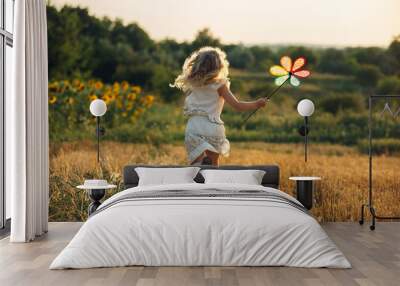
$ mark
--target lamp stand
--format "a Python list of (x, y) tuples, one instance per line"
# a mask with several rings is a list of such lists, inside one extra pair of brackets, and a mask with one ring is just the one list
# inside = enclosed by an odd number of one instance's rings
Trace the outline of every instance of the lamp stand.
[(96, 130), (97, 148), (97, 161), (99, 164), (100, 160), (100, 137), (104, 135), (105, 133), (105, 128), (101, 127), (100, 126), (100, 116), (96, 116)]
[(306, 116), (304, 117), (305, 129), (305, 134), (304, 138), (305, 142), (305, 151), (304, 149), (305, 153), (304, 153), (305, 155), (305, 162), (307, 162), (308, 153), (307, 149), (308, 151), (308, 116)]
[(99, 164), (100, 148), (100, 118), (98, 115), (96, 118), (96, 129), (97, 145), (97, 161)]

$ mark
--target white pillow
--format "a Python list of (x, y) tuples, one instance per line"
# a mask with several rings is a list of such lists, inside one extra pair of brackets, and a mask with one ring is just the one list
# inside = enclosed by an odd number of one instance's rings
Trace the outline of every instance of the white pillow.
[(229, 183), (242, 184), (257, 185), (261, 185), (264, 176), (266, 172), (261, 170), (220, 170), (208, 169), (200, 171), (201, 174), (204, 178), (206, 184), (211, 183)]
[(154, 168), (138, 167), (134, 169), (138, 175), (139, 179), (138, 186), (154, 185), (177, 184), (191, 183), (195, 183), (194, 179), (201, 168), (195, 167), (171, 168)]

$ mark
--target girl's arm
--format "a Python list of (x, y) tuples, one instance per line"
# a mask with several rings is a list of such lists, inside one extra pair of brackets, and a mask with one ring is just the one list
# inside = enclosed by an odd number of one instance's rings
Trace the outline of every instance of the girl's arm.
[(263, 98), (261, 98), (255, 101), (246, 102), (244, 101), (239, 101), (226, 85), (222, 85), (218, 90), (218, 94), (223, 97), (228, 104), (232, 106), (235, 110), (239, 111), (243, 111), (252, 110), (263, 107), (267, 104), (266, 103), (267, 99)]

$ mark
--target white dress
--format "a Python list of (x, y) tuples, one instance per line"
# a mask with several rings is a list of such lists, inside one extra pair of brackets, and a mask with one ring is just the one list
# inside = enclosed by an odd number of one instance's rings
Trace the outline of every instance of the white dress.
[(185, 99), (184, 114), (189, 117), (186, 128), (185, 135), (185, 144), (190, 164), (205, 151), (208, 150), (219, 154), (225, 157), (229, 155), (230, 146), (229, 142), (226, 138), (224, 124), (220, 117), (224, 104), (224, 99), (219, 95), (217, 90), (224, 84), (230, 85), (228, 80), (222, 80), (215, 83), (200, 87), (193, 88), (190, 93)]

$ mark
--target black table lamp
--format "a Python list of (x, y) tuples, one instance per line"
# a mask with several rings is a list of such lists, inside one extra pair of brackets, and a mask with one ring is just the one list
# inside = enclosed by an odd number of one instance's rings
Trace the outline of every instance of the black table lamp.
[(106, 113), (107, 109), (106, 103), (102, 100), (100, 99), (96, 99), (91, 102), (90, 107), (90, 111), (92, 115), (96, 117), (96, 127), (97, 147), (97, 160), (99, 163), (100, 145), (100, 136), (104, 135), (105, 131), (105, 129), (100, 127), (100, 117), (104, 115)]
[(304, 126), (299, 127), (299, 132), (301, 136), (304, 136), (305, 148), (305, 162), (307, 162), (307, 158), (308, 136), (309, 130), (308, 121), (308, 117), (309, 117), (314, 113), (315, 107), (312, 101), (308, 99), (304, 99), (299, 102), (297, 106), (297, 110), (300, 115), (304, 117)]

